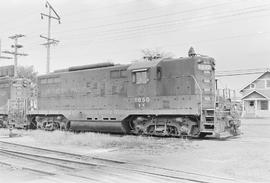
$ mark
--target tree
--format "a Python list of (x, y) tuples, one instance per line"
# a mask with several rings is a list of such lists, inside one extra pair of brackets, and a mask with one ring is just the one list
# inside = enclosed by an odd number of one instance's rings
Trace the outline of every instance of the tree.
[(174, 55), (170, 52), (160, 51), (162, 50), (155, 48), (157, 49), (142, 49), (141, 51), (143, 55), (143, 58), (148, 60), (150, 61), (161, 58), (172, 58)]
[(37, 81), (37, 75), (38, 73), (34, 71), (34, 67), (32, 66), (18, 66), (17, 69), (17, 74), (18, 78), (26, 78), (30, 80), (34, 83), (38, 82)]

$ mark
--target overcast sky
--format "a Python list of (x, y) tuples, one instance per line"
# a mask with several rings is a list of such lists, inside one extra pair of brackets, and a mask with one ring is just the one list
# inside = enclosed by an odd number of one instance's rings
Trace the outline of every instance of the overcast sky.
[[(51, 4), (61, 17), (61, 24), (53, 20), (52, 27), (52, 37), (61, 41), (58, 45), (51, 47), (51, 71), (72, 66), (111, 61), (115, 63), (129, 63), (134, 60), (138, 59), (142, 56), (141, 49), (147, 48), (170, 52), (176, 57), (186, 56), (190, 46), (194, 47), (196, 52), (215, 58), (217, 70), (228, 70), (270, 67), (270, 1), (263, 0), (161, 0), (62, 0), (49, 0)], [(44, 41), (39, 35), (47, 36), (47, 19), (40, 19), (40, 12), (47, 13), (48, 11), (43, 0), (0, 0), (0, 37), (2, 41), (2, 51), (11, 49), (12, 40), (7, 37), (17, 34), (26, 34), (25, 38), (19, 39), (19, 43), (25, 46), (19, 51), (30, 54), (25, 57), (19, 57), (19, 65), (33, 65), (40, 74), (46, 73), (46, 48), (41, 45)], [(243, 76), (239, 77), (228, 77), (221, 80), (221, 85), (238, 89), (255, 76)], [(0, 65), (10, 65), (13, 60), (1, 60)]]

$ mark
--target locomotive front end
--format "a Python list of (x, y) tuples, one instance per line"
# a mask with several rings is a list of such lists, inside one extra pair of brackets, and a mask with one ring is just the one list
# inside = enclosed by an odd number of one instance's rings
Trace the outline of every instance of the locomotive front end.
[(165, 136), (180, 136), (203, 137), (209, 135), (219, 137), (226, 135), (234, 135), (239, 134), (239, 122), (238, 118), (230, 113), (219, 110), (216, 99), (215, 62), (213, 58), (206, 56), (193, 54), (191, 53), (189, 57), (173, 59), (169, 58), (132, 64), (128, 69), (130, 75), (127, 93), (131, 101), (134, 101), (131, 107), (133, 109), (132, 114), (129, 119), (132, 133)]
[(217, 84), (215, 76), (215, 62), (213, 58), (205, 56), (197, 56), (193, 58), (196, 60), (195, 65), (196, 63), (195, 70), (195, 76), (198, 82), (198, 89), (200, 86), (201, 100), (201, 104), (200, 127), (200, 136), (203, 137), (207, 135), (213, 135), (219, 138), (227, 137), (241, 134), (239, 129), (240, 125), (239, 115), (237, 115), (237, 111), (235, 111), (232, 104), (231, 99), (227, 98), (228, 99), (221, 99), (220, 96), (217, 96)]

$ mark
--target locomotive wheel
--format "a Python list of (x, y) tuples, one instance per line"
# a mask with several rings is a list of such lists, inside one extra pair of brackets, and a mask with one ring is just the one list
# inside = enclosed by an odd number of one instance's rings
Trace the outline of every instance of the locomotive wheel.
[(200, 137), (204, 137), (208, 134), (200, 134), (200, 132), (198, 126), (198, 122), (195, 120), (191, 118), (183, 116), (184, 117), (159, 117), (157, 118), (149, 116), (140, 116), (133, 118), (133, 119), (130, 123), (131, 133), (139, 135), (143, 134), (147, 135), (168, 136), (190, 136), (197, 137), (200, 135), (202, 136)]
[(45, 126), (42, 128), (48, 131), (52, 131), (61, 129), (60, 128), (60, 124), (57, 122), (45, 122), (43, 125)]

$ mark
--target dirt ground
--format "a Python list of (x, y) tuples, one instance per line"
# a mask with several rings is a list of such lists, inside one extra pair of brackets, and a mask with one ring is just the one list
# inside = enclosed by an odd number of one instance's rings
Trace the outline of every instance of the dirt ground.
[[(237, 180), (242, 180), (253, 182), (270, 182), (270, 119), (242, 119), (242, 123), (241, 130), (243, 134), (241, 136), (223, 141), (210, 139), (200, 140), (190, 140), (182, 144), (184, 148), (175, 148), (175, 151), (163, 149), (162, 151), (155, 152), (147, 151), (146, 149), (136, 150), (130, 149), (129, 152), (121, 151), (109, 152), (105, 154), (110, 158), (122, 159), (140, 163), (142, 162), (159, 166), (176, 169), (211, 175), (233, 178)], [(168, 146), (175, 145), (171, 141)]]
[[(155, 165), (156, 166), (209, 175), (235, 179), (235, 182), (241, 181), (248, 182), (270, 182), (270, 119), (242, 119), (242, 123), (241, 130), (243, 134), (238, 137), (225, 140), (203, 139), (205, 140), (186, 140), (174, 138), (160, 139), (162, 138), (153, 138), (145, 144), (138, 143), (137, 137), (125, 137), (123, 138), (136, 139), (136, 143), (132, 146), (124, 145), (107, 146), (95, 148), (90, 148), (86, 146), (81, 146), (77, 145), (76, 148), (71, 148), (77, 153), (111, 159), (127, 161), (139, 164)], [(1, 165), (0, 166), (0, 182), (53, 182), (48, 177), (41, 179), (36, 175), (26, 171)], [(32, 145), (38, 145), (40, 144), (30, 137), (19, 137), (9, 138), (1, 135), (0, 140), (3, 140)], [(47, 147), (62, 150), (71, 150), (66, 146), (61, 146), (52, 144)], [(126, 141), (128, 144), (130, 141)], [(143, 139), (144, 137), (139, 138)]]

